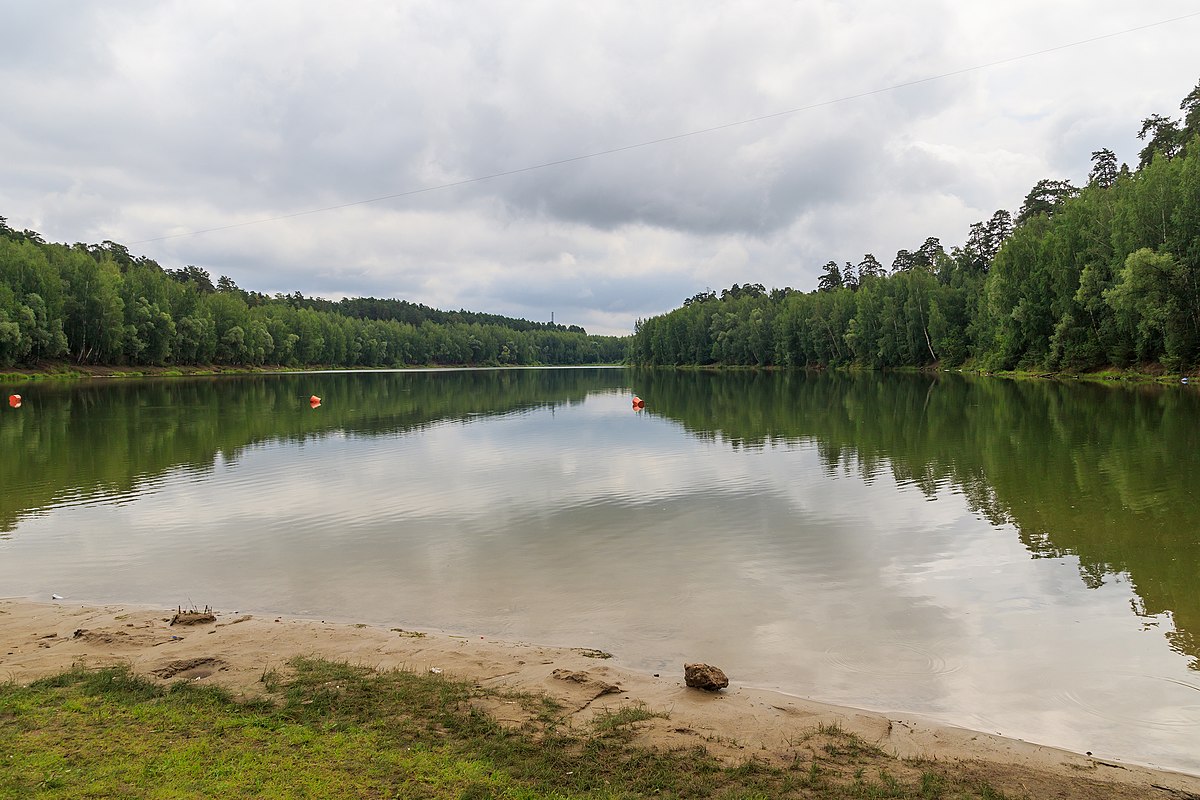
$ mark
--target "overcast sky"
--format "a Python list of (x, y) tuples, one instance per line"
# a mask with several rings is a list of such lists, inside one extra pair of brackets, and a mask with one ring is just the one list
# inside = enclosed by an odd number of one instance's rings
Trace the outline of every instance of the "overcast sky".
[[(1140, 121), (1154, 112), (1179, 117), (1178, 103), (1200, 80), (1200, 16), (890, 91), (876, 90), (1199, 12), (1198, 3), (1071, 0), (982, 4), (948, 0), (752, 2), (445, 2), (225, 2), (0, 0), (0, 216), (58, 242), (116, 240), (170, 268), (196, 264), (254, 290), (338, 297), (368, 295), (578, 324), (598, 333), (631, 333), (635, 319), (667, 311), (695, 292), (748, 282), (810, 290), (827, 259), (858, 262), (869, 251), (887, 266), (899, 248), (916, 249), (928, 235), (961, 245), (969, 225), (1002, 207), (1014, 211), (1040, 178), (1086, 179), (1091, 151), (1106, 146), (1136, 164)], [(700, 135), (440, 190), (196, 235), (163, 237), (419, 190), (864, 94), (871, 94)]]

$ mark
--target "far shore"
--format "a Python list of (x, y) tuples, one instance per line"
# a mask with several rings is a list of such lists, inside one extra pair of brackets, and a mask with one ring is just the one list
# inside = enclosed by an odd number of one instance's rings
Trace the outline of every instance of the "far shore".
[[(472, 365), (414, 364), (390, 367), (377, 367), (250, 365), (183, 365), (159, 366), (83, 365), (70, 362), (44, 362), (34, 367), (24, 368), (10, 367), (0, 372), (0, 383), (15, 384), (48, 380), (83, 380), (97, 378), (133, 378), (202, 377), (224, 375), (289, 374), (335, 372), (386, 372), (402, 370), (523, 369), (556, 369), (598, 367), (616, 368), (636, 365), (613, 363), (550, 365), (476, 364)], [(1109, 367), (1086, 371), (1068, 370), (1057, 371), (1013, 370), (990, 371), (968, 366), (942, 368), (936, 365), (924, 368), (904, 367), (881, 371), (909, 374), (937, 374), (951, 372), (977, 376), (1022, 380), (1051, 380), (1127, 384), (1153, 384), (1172, 385), (1190, 381), (1194, 385), (1200, 385), (1200, 374), (1171, 372), (1155, 364), (1132, 368)], [(783, 372), (798, 368), (771, 366), (720, 365), (715, 364), (645, 368), (693, 371), (754, 371)], [(852, 365), (832, 368), (810, 368), (818, 371), (843, 372), (868, 372), (875, 371)]]
[(164, 366), (142, 365), (131, 366), (111, 365), (83, 365), (66, 362), (46, 362), (35, 367), (23, 368), (12, 367), (0, 372), (0, 383), (18, 383), (28, 381), (61, 380), (83, 380), (97, 378), (205, 377), (223, 375), (290, 374), (344, 372), (390, 372), (408, 370), (420, 371), (433, 370), (550, 369), (604, 367), (614, 368), (624, 366), (618, 363), (598, 363), (559, 365), (472, 364), (468, 365), (440, 364), (412, 364), (389, 367), (356, 367), (315, 365), (304, 367), (276, 365), (180, 365)]
[[(66, 600), (45, 602), (24, 598), (0, 598), (0, 678), (22, 683), (57, 674), (75, 665), (97, 667), (127, 663), (135, 672), (164, 681), (189, 680), (220, 685), (242, 696), (263, 694), (262, 678), (269, 670), (285, 670), (293, 657), (312, 656), (376, 668), (443, 674), (486, 687), (547, 694), (564, 704), (573, 723), (587, 724), (595, 714), (639, 703), (668, 717), (649, 720), (638, 732), (638, 742), (649, 747), (674, 749), (701, 746), (727, 763), (740, 763), (752, 758), (782, 765), (797, 757), (806, 730), (835, 724), (899, 759), (931, 759), (978, 773), (997, 786), (1010, 788), (1019, 796), (1200, 798), (1200, 778), (942, 725), (905, 714), (884, 714), (831, 705), (741, 685), (732, 674), (730, 688), (714, 693), (685, 687), (682, 663), (673, 674), (652, 675), (620, 667), (618, 658), (586, 648), (561, 648), (428, 631), (216, 611), (213, 620), (194, 625), (170, 625), (175, 610), (128, 605), (83, 605)], [(492, 712), (502, 719), (504, 708)]]

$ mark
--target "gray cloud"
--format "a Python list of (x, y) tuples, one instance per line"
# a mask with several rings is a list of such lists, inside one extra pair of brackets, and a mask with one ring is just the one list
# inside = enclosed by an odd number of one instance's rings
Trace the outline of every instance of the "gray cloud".
[(1039, 5), (1027, 0), (992, 8), (929, 0), (898, 7), (890, 3), (580, 3), (357, 3), (347, 8), (283, 0), (253, 4), (157, 2), (5, 4), (0, 46), (0, 214), (53, 240), (129, 242), (364, 200), (590, 153), (810, 105), (810, 110), (580, 162), (347, 209), (131, 247), (168, 265), (198, 264), (257, 290), (402, 297), (419, 302), (575, 322), (608, 332), (629, 332), (635, 318), (666, 310), (697, 291), (747, 282), (810, 288), (825, 260), (856, 261), (868, 250), (884, 261), (932, 235), (960, 243), (969, 224), (1000, 207), (1014, 209), (1038, 178), (1085, 178), (1090, 151), (1104, 146), (1135, 162), (1139, 119), (1154, 112), (1171, 114), (1197, 79), (1191, 45), (1200, 20), (1191, 20), (833, 105), (822, 103), (970, 66), (1121, 30), (1193, 10), (1174, 0), (1143, 11), (1113, 0)]

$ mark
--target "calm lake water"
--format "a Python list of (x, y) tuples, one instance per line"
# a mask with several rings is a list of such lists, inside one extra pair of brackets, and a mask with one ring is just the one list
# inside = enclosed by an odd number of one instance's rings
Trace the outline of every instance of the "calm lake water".
[[(616, 369), (418, 371), (24, 384), (25, 406), (0, 411), (0, 595), (214, 607), (452, 631), (613, 651), (627, 667), (678, 674), (685, 659), (715, 662), (738, 682), (861, 707), (910, 712), (977, 729), (1200, 774), (1200, 392), (1194, 387), (1116, 387), (927, 376), (661, 372)], [(631, 391), (646, 399), (645, 411), (631, 410)]]

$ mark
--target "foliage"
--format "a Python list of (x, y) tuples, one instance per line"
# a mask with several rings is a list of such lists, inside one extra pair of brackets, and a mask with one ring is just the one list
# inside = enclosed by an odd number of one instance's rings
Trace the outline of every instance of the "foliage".
[(132, 256), (124, 246), (107, 241), (99, 245), (47, 244), (37, 232), (13, 230), (0, 216), (0, 367), (33, 366), (48, 360), (68, 358), (80, 364), (129, 365), (194, 365), (391, 367), (409, 365), (507, 365), (613, 363), (625, 358), (625, 339), (590, 335), (579, 326), (564, 326), (464, 311), (446, 312), (401, 300), (354, 298), (336, 302), (295, 294), (270, 296), (242, 290), (225, 275), (214, 284), (208, 272), (197, 265), (166, 271), (150, 259)]
[(1182, 103), (1183, 122), (1156, 115), (1144, 121), (1140, 136), (1147, 141), (1137, 172), (1118, 165), (1111, 149), (1094, 150), (1088, 183), (1082, 190), (1063, 180), (1040, 180), (1027, 195), (1015, 219), (1004, 209), (971, 226), (965, 244), (946, 253), (937, 237), (929, 237), (918, 249), (898, 251), (889, 276), (871, 254), (856, 267), (831, 260), (824, 265), (815, 292), (729, 290), (692, 297), (679, 309), (638, 323), (629, 354), (634, 363), (822, 367), (854, 365), (873, 368), (952, 366), (970, 362), (986, 369), (1085, 370), (1140, 362), (1183, 371), (1200, 366), (1200, 117), (1200, 83)]

